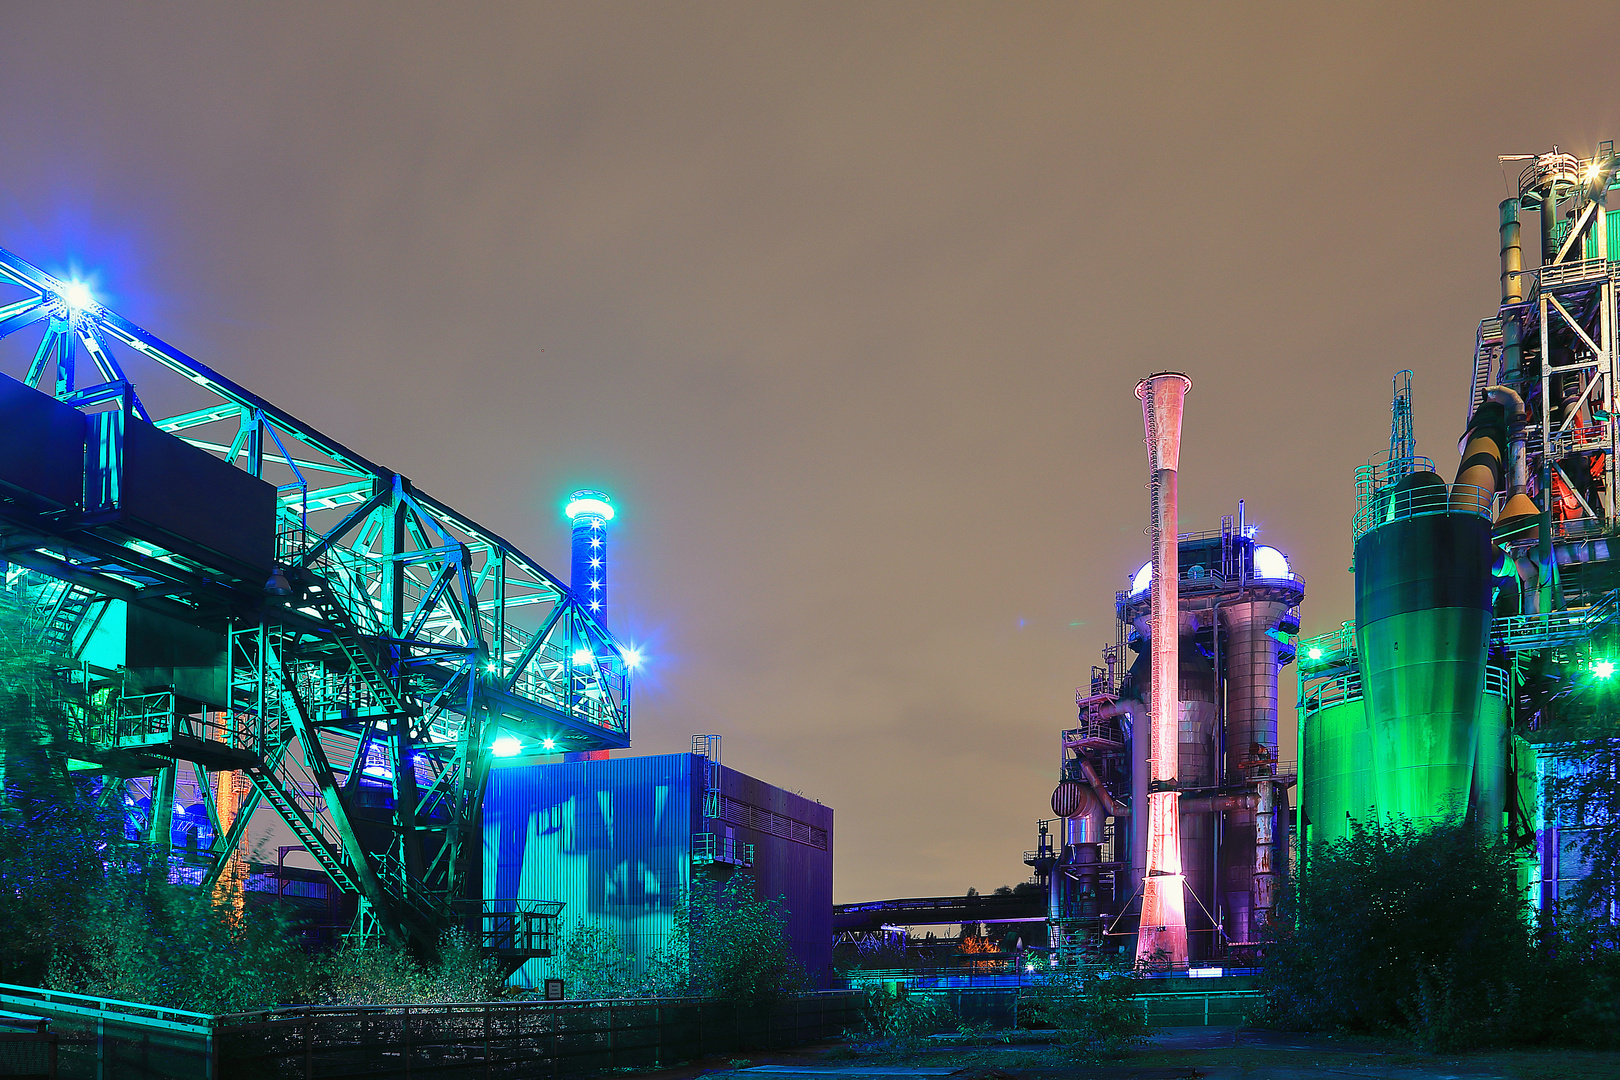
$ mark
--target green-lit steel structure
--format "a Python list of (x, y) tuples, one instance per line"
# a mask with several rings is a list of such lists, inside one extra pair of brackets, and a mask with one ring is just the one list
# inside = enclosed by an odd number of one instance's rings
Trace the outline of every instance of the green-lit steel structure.
[[(1498, 207), (1501, 303), (1477, 330), (1457, 477), (1448, 486), (1414, 450), (1410, 371), (1397, 375), (1389, 448), (1358, 471), (1354, 533), (1355, 620), (1335, 631), (1299, 642), (1300, 834), (1307, 844), (1343, 838), (1352, 822), (1401, 817), (1418, 822), (1466, 821), (1510, 840), (1524, 853), (1527, 891), (1538, 906), (1557, 901), (1578, 869), (1567, 866), (1567, 833), (1591, 823), (1559, 820), (1547, 810), (1545, 783), (1592, 747), (1620, 737), (1609, 689), (1620, 610), (1620, 529), (1615, 498), (1617, 459), (1615, 357), (1620, 341), (1620, 213), (1608, 210), (1608, 193), (1620, 186), (1620, 159), (1609, 141), (1584, 158), (1560, 152), (1502, 159), (1524, 162), (1516, 194)], [(1539, 236), (1539, 262), (1525, 266), (1521, 217), (1531, 213)]]
[(37, 621), (37, 647), (82, 694), (83, 710), (63, 747), (75, 770), (105, 776), (101, 790), (110, 807), (138, 792), (150, 801), (146, 840), (166, 851), (177, 776), (204, 798), (211, 840), (199, 853), (202, 887), (213, 888), (243, 851), (255, 810), (278, 818), (357, 911), (355, 930), (432, 951), (443, 928), (480, 918), (487, 938), (521, 955), (537, 914), (480, 894), (478, 814), (497, 738), (514, 750), (598, 751), (630, 744), (627, 656), (586, 602), (508, 540), (97, 303), (87, 290), (0, 250), (0, 410), (0, 585)]

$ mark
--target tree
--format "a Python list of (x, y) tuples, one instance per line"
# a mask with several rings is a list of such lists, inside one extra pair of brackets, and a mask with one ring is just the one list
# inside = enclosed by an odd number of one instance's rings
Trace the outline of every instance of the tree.
[(111, 817), (97, 809), (98, 778), (71, 773), (63, 750), (74, 706), (94, 707), (37, 648), (38, 627), (22, 597), (0, 587), (0, 981), (41, 983), (57, 949), (78, 939), (76, 924), (105, 875), (103, 852), (121, 836), (121, 804)]
[(1460, 825), (1420, 829), (1408, 822), (1355, 826), (1350, 837), (1313, 849), (1305, 891), (1292, 880), (1272, 927), (1276, 939), (1266, 947), (1263, 985), (1267, 1018), (1282, 1027), (1401, 1034), (1430, 1049), (1455, 1049), (1497, 1043), (1551, 1041), (1600, 1045), (1613, 1038), (1617, 959), (1575, 919), (1560, 925), (1537, 920), (1515, 888), (1516, 858), (1506, 847)]
[(1561, 827), (1561, 832), (1581, 858), (1583, 874), (1572, 886), (1573, 896), (1565, 915), (1578, 914), (1612, 930), (1620, 911), (1620, 739), (1602, 738), (1568, 744), (1560, 756), (1553, 758), (1555, 772), (1546, 781), (1548, 817)]
[(744, 1002), (761, 1009), (774, 1007), (782, 999), (805, 991), (809, 980), (792, 950), (787, 934), (787, 913), (782, 898), (770, 901), (758, 898), (752, 877), (739, 873), (722, 883), (701, 883), (693, 887), (681, 908), (671, 952), (685, 964), (685, 986), (690, 994)]

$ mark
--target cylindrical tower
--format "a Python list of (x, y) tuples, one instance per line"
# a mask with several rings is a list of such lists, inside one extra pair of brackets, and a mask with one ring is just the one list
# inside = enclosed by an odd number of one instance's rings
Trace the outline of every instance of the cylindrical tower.
[(1302, 710), (1302, 761), (1309, 763), (1309, 781), (1302, 786), (1301, 797), (1311, 830), (1309, 839), (1312, 844), (1340, 840), (1348, 837), (1352, 820), (1364, 822), (1376, 814), (1373, 804), (1370, 741), (1358, 676), (1318, 690), (1314, 698), (1307, 700)]
[[(1180, 713), (1176, 776), (1181, 789), (1213, 789), (1219, 781), (1216, 757), (1219, 714), (1214, 666), (1190, 641), (1183, 641), (1180, 651)], [(1189, 936), (1189, 960), (1203, 961), (1212, 958), (1216, 943), (1215, 927), (1210, 914), (1218, 910), (1215, 882), (1215, 816), (1207, 812), (1188, 812), (1184, 799), (1180, 802), (1181, 853), (1185, 890), (1193, 899), (1184, 902)], [(1198, 622), (1192, 613), (1183, 613), (1183, 638)]]
[(612, 520), (615, 512), (608, 495), (602, 492), (589, 489), (573, 492), (564, 513), (572, 521), (571, 571), (570, 588), (598, 624), (606, 628), (608, 619), (607, 522)]
[(1461, 821), (1468, 807), (1485, 683), (1486, 649), (1492, 615), (1491, 524), (1472, 499), (1452, 499), (1448, 510), (1444, 483), (1432, 472), (1415, 472), (1403, 478), (1389, 493), (1386, 519), (1360, 537), (1355, 548), (1357, 649), (1371, 743), (1374, 799), (1379, 817), (1403, 816), (1415, 822)]
[(1192, 383), (1183, 373), (1165, 372), (1150, 376), (1135, 387), (1142, 402), (1150, 469), (1150, 528), (1153, 586), (1150, 602), (1151, 651), (1150, 670), (1150, 769), (1148, 803), (1148, 850), (1136, 955), (1139, 962), (1177, 966), (1187, 963), (1188, 947), (1181, 859), (1177, 779), (1180, 736), (1179, 677), (1179, 569), (1177, 479), (1184, 398)]
[[(1226, 775), (1228, 784), (1249, 781), (1265, 786), (1274, 778), (1278, 752), (1278, 696), (1279, 642), (1272, 636), (1291, 604), (1287, 598), (1256, 598), (1222, 606), (1220, 616), (1226, 635), (1227, 689), (1226, 730)], [(1279, 868), (1274, 863), (1275, 848), (1257, 843), (1258, 810), (1245, 806), (1226, 812), (1222, 853), (1223, 905), (1227, 914), (1227, 935), (1232, 942), (1256, 942), (1263, 920), (1256, 915), (1267, 910)]]

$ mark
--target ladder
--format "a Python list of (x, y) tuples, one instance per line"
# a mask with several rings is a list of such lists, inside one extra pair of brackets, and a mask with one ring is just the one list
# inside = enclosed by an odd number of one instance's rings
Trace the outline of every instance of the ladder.
[(1465, 419), (1465, 425), (1471, 420), (1482, 403), (1486, 388), (1494, 384), (1493, 376), (1496, 362), (1502, 352), (1503, 334), (1503, 321), (1499, 316), (1481, 320), (1476, 337), (1476, 349), (1468, 415)]

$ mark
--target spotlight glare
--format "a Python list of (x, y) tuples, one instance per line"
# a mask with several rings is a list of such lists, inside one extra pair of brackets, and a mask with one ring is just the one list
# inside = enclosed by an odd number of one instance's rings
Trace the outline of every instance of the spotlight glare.
[(88, 285), (79, 281), (68, 281), (64, 286), (60, 294), (63, 301), (75, 312), (82, 312), (92, 309), (95, 305), (94, 297)]
[(508, 757), (518, 755), (522, 750), (522, 743), (520, 739), (509, 736), (503, 736), (496, 739), (492, 745), (492, 751), (496, 757)]
[(594, 655), (591, 650), (582, 647), (573, 654), (573, 662), (575, 666), (580, 667), (590, 666), (594, 659)]
[(555, 740), (551, 738), (546, 738), (542, 740), (542, 748), (546, 750), (554, 750), (556, 745)]
[(632, 646), (622, 650), (621, 655), (626, 669), (632, 671), (637, 670), (642, 663), (643, 657), (641, 650), (637, 647)]
[(1315, 646), (1308, 648), (1307, 655), (1308, 659), (1315, 660), (1321, 659), (1324, 654), (1322, 648)]
[(1612, 662), (1607, 660), (1600, 660), (1593, 663), (1591, 670), (1596, 677), (1602, 679), (1608, 679), (1613, 675), (1616, 669), (1616, 665)]

